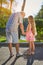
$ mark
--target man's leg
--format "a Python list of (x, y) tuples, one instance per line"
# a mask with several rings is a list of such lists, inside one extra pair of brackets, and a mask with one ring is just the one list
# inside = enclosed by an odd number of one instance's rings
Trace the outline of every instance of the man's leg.
[(12, 49), (12, 37), (11, 32), (6, 32), (6, 37), (8, 45), (8, 47), (10, 52), (10, 56), (13, 56)]
[(10, 53), (10, 56), (13, 56), (12, 47), (12, 43), (9, 43), (8, 45)]
[(16, 53), (19, 53), (19, 43), (16, 43)]
[(16, 57), (22, 56), (23, 54), (19, 52), (19, 43), (17, 43), (16, 46)]
[(9, 43), (8, 45), (10, 53), (12, 53), (12, 43)]

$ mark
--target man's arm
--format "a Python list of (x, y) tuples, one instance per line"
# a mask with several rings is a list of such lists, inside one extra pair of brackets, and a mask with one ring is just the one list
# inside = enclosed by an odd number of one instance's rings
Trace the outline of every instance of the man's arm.
[(20, 24), (20, 28), (22, 32), (23, 35), (25, 35), (24, 28), (23, 24), (21, 22)]

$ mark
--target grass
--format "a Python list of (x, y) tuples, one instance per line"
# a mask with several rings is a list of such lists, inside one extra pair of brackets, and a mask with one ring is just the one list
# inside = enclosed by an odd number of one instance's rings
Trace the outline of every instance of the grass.
[[(6, 41), (6, 37), (4, 36), (0, 36), (0, 42), (5, 42)], [(21, 40), (20, 38), (19, 43), (26, 42), (26, 40)], [(38, 41), (40, 40), (36, 40), (36, 42), (43, 42), (43, 40)]]
[[(5, 42), (6, 41), (6, 37), (4, 36), (0, 36), (0, 42)], [(20, 43), (25, 42), (27, 41), (25, 40), (19, 40)]]
[[(6, 37), (2, 36), (0, 36), (0, 42), (5, 42), (6, 41)], [(19, 40), (20, 43), (25, 42), (27, 41), (25, 40)]]
[(21, 42), (19, 43), (26, 42), (26, 40), (22, 40), (20, 38), (19, 42)]
[(2, 36), (0, 36), (0, 42), (5, 42), (6, 41), (6, 37)]

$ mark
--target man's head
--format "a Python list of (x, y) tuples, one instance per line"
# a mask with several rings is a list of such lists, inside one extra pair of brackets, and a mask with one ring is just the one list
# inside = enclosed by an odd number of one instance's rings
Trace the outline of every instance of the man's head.
[(24, 18), (25, 14), (23, 11), (21, 12), (20, 12), (22, 17)]

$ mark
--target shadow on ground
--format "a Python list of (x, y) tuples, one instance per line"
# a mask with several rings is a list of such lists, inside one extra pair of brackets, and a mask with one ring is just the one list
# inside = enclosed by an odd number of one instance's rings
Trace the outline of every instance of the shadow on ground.
[(28, 56), (27, 63), (27, 65), (32, 65), (34, 61), (34, 60), (43, 61), (43, 46), (42, 48), (40, 47), (41, 48), (36, 48), (35, 53), (34, 55)]
[[(35, 59), (36, 60), (43, 61), (43, 47), (39, 47), (37, 48), (36, 46), (35, 54), (27, 57), (27, 64), (25, 65), (32, 65)], [(20, 57), (23, 57), (24, 58), (23, 54), (22, 56), (18, 57), (19, 58), (16, 57), (11, 64), (11, 65), (15, 65), (15, 64)], [(1, 65), (6, 65), (6, 64), (11, 58), (10, 57)]]

